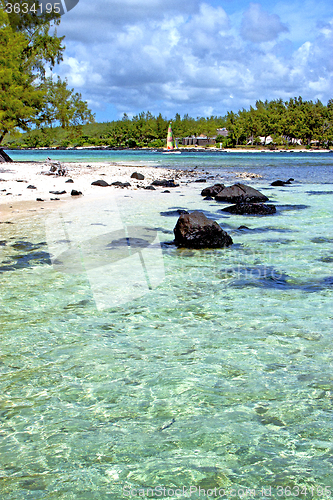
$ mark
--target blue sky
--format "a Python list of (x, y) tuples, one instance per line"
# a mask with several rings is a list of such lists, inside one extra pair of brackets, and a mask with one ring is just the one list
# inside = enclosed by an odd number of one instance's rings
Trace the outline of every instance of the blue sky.
[(280, 1), (250, 2), (245, 0), (106, 0), (80, 0), (79, 4), (62, 18), (58, 33), (65, 36), (66, 50), (64, 60), (54, 71), (69, 82), (88, 102), (98, 121), (114, 120), (126, 113), (130, 116), (146, 110), (171, 118), (177, 113), (193, 116), (225, 115), (227, 111), (255, 105), (256, 100), (286, 99), (300, 95), (306, 99), (327, 101), (333, 97), (333, 2), (329, 0)]

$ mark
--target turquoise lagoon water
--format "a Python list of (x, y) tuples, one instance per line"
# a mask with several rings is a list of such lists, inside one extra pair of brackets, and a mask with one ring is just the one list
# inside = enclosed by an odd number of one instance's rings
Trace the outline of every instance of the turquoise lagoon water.
[[(235, 216), (219, 212), (224, 205), (200, 198), (201, 185), (194, 183), (169, 194), (129, 192), (114, 199), (95, 200), (93, 208), (83, 200), (78, 210), (52, 216), (36, 216), (1, 225), (1, 259), (0, 458), (0, 498), (5, 500), (38, 499), (74, 500), (141, 498), (151, 489), (161, 487), (149, 498), (258, 498), (273, 499), (289, 497), (330, 499), (329, 488), (333, 488), (332, 261), (332, 184), (311, 181), (306, 163), (294, 186), (271, 189), (266, 179), (281, 167), (276, 158), (274, 166), (266, 166), (266, 178), (255, 183), (277, 205), (277, 215), (265, 217)], [(140, 282), (128, 282), (128, 287), (139, 290), (134, 299), (118, 277), (135, 274), (141, 260), (118, 259), (118, 267), (106, 273), (107, 255), (104, 235), (119, 229), (120, 222), (125, 227), (145, 226), (156, 232), (161, 243), (153, 245), (160, 254), (143, 254), (151, 286), (140, 289)], [(177, 208), (202, 209), (221, 224), (235, 240), (232, 248), (213, 250), (185, 250), (170, 245), (177, 215), (167, 214)], [(95, 227), (80, 255), (85, 270), (74, 274), (50, 261), (53, 233), (66, 226), (69, 239), (81, 224)], [(104, 289), (105, 301), (96, 292), (94, 281), (107, 278)], [(87, 258), (105, 258), (94, 269)], [(184, 487), (185, 497), (175, 492)], [(252, 497), (245, 489), (252, 488)]]
[(303, 181), (325, 183), (332, 183), (332, 171), (333, 157), (332, 153), (298, 152), (257, 152), (247, 153), (215, 151), (193, 152), (182, 151), (180, 155), (167, 154), (142, 150), (121, 150), (117, 151), (109, 150), (19, 150), (6, 152), (16, 161), (44, 161), (48, 156), (55, 160), (66, 162), (96, 162), (101, 161), (118, 162), (128, 165), (132, 164), (139, 165), (151, 165), (174, 168), (184, 168), (203, 167), (214, 174), (217, 168), (223, 169), (224, 173), (231, 172), (236, 168), (239, 172), (251, 169), (251, 172), (258, 173), (268, 179), (273, 180), (280, 176), (286, 180), (290, 177)]

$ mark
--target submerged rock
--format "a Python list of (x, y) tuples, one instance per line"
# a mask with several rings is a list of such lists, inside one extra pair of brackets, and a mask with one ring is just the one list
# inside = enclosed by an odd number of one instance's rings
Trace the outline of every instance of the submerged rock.
[(279, 186), (290, 185), (293, 180), (294, 182), (294, 179), (293, 178), (289, 178), (287, 181), (277, 180), (271, 183), (271, 186)]
[(231, 213), (233, 214), (246, 215), (270, 215), (276, 213), (276, 207), (273, 205), (269, 205), (261, 203), (240, 203), (227, 207), (226, 207), (220, 211)]
[(154, 180), (152, 183), (153, 186), (166, 187), (177, 187), (180, 185), (175, 183), (174, 179), (167, 180), (163, 179), (165, 180)]
[(252, 203), (263, 202), (268, 201), (268, 198), (263, 194), (257, 190), (249, 186), (240, 183), (236, 183), (236, 184), (225, 188), (221, 191), (215, 197), (216, 201), (223, 201), (237, 203)]
[(202, 196), (209, 196), (214, 197), (221, 191), (225, 188), (225, 185), (223, 184), (219, 184), (219, 183), (214, 185), (203, 189), (201, 193)]
[(221, 228), (217, 222), (207, 218), (202, 212), (196, 211), (190, 214), (181, 214), (174, 229), (175, 239), (176, 245), (189, 248), (220, 248), (229, 246), (233, 244), (232, 238)]
[(178, 216), (183, 214), (187, 214), (189, 213), (187, 210), (178, 208), (180, 209), (165, 211), (160, 212), (160, 215), (163, 216)]

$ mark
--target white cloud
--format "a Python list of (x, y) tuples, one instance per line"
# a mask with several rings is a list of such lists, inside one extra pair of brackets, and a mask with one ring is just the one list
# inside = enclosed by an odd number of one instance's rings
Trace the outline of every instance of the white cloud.
[[(328, 101), (333, 72), (332, 22), (320, 18), (311, 34), (311, 42), (305, 32), (301, 43), (297, 45), (288, 38), (278, 42), (277, 37), (287, 30), (278, 15), (265, 12), (258, 4), (250, 3), (245, 11), (238, 11), (238, 23), (234, 14), (231, 19), (222, 7), (196, 1), (174, 0), (127, 0), (121, 3), (114, 0), (100, 0), (98, 8), (86, 0), (80, 0), (79, 6), (62, 18), (61, 33), (66, 35), (66, 58), (56, 71), (87, 98), (99, 118), (99, 109), (116, 107), (120, 117), (124, 111), (130, 115), (146, 110), (171, 116), (177, 112), (194, 115), (225, 114), (228, 109), (236, 110), (254, 103), (258, 99), (286, 98), (301, 95), (307, 99), (318, 98)], [(298, 18), (302, 23), (301, 10)], [(76, 15), (78, 22), (72, 23)], [(241, 35), (238, 27), (241, 22)], [(288, 18), (282, 18), (289, 23)]]
[(276, 39), (280, 33), (289, 31), (287, 27), (282, 23), (278, 15), (274, 14), (270, 14), (266, 11), (264, 11), (259, 3), (250, 3), (249, 9), (244, 13), (241, 26), (241, 35), (246, 40), (257, 43), (265, 42)]

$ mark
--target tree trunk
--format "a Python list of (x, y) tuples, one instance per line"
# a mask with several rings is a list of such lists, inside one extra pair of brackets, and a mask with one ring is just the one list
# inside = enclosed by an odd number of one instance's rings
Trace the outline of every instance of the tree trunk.
[(0, 148), (0, 163), (3, 162), (13, 162), (13, 160), (6, 154), (2, 148)]

